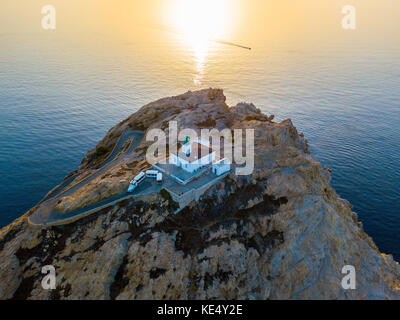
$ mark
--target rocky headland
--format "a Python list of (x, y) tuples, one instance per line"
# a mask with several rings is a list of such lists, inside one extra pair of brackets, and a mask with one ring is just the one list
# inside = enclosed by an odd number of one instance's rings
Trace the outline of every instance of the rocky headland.
[[(255, 129), (255, 170), (250, 176), (237, 176), (233, 172), (209, 189), (199, 201), (194, 201), (174, 215), (174, 202), (162, 193), (155, 193), (142, 197), (126, 199), (70, 223), (53, 226), (41, 226), (29, 224), (28, 217), (39, 208), (40, 204), (0, 231), (0, 299), (400, 299), (400, 266), (390, 255), (382, 254), (363, 228), (349, 202), (341, 198), (330, 185), (331, 172), (310, 154), (307, 141), (289, 119), (278, 123), (272, 115), (265, 115), (252, 104), (242, 103), (229, 108), (222, 90), (207, 89), (158, 100), (145, 106), (111, 129), (95, 148), (89, 151), (78, 169), (65, 178), (76, 184), (96, 170), (97, 166), (108, 157), (126, 130), (138, 130), (144, 132), (152, 128), (167, 129), (169, 121), (177, 121), (179, 128)], [(81, 208), (112, 196), (126, 189), (133, 175), (148, 167), (145, 158), (145, 152), (150, 143), (143, 139), (136, 148), (132, 160), (122, 156), (108, 166), (105, 174), (97, 176), (87, 184), (57, 201), (54, 208), (61, 212)], [(58, 283), (55, 290), (44, 290), (41, 285), (42, 276), (41, 270), (44, 265), (54, 265)], [(353, 265), (356, 271), (356, 289), (344, 290), (341, 285), (344, 265)]]

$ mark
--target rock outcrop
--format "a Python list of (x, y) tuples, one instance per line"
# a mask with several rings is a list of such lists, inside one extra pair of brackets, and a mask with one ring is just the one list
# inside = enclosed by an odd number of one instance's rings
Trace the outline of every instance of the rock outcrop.
[[(0, 299), (17, 299), (400, 299), (400, 268), (390, 255), (381, 254), (373, 241), (363, 230), (349, 202), (340, 198), (330, 184), (330, 170), (324, 167), (310, 154), (307, 142), (303, 135), (298, 133), (290, 119), (279, 123), (273, 122), (273, 116), (265, 115), (252, 104), (241, 103), (234, 107), (228, 108), (222, 90), (209, 89), (160, 100), (149, 104), (110, 130), (98, 145), (110, 150), (126, 129), (144, 130), (151, 128), (166, 128), (170, 120), (177, 120), (179, 128), (253, 128), (255, 132), (255, 170), (250, 176), (237, 176), (232, 173), (209, 189), (203, 197), (174, 215), (170, 200), (161, 193), (126, 200), (72, 223), (60, 226), (44, 227), (32, 226), (26, 220), (35, 208), (0, 231)], [(57, 285), (55, 290), (44, 290), (41, 285), (42, 276), (41, 270), (44, 265), (54, 265), (57, 275)], [(350, 264), (356, 269), (356, 289), (345, 290), (342, 286), (342, 267)], [(88, 152), (78, 171), (83, 174), (97, 164), (96, 148)], [(149, 144), (145, 140), (139, 145), (136, 166), (144, 166), (144, 151)], [(107, 190), (108, 177), (104, 177), (104, 186)]]

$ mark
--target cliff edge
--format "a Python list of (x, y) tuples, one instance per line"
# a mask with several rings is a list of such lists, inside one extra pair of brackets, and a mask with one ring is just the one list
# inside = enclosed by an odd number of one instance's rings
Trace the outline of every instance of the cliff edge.
[[(237, 176), (233, 172), (209, 188), (198, 201), (194, 201), (174, 215), (174, 202), (162, 192), (126, 199), (70, 223), (57, 226), (36, 226), (28, 223), (28, 216), (40, 208), (40, 204), (0, 231), (0, 299), (400, 299), (400, 266), (391, 256), (380, 253), (373, 241), (364, 231), (349, 202), (340, 198), (330, 184), (330, 170), (322, 166), (309, 152), (307, 141), (296, 129), (289, 119), (278, 123), (251, 104), (241, 103), (233, 107), (227, 107), (222, 89), (207, 89), (158, 100), (147, 105), (111, 129), (97, 147), (89, 151), (79, 168), (66, 178), (81, 181), (112, 153), (120, 138), (128, 130), (148, 131), (153, 128), (166, 129), (169, 121), (177, 121), (179, 128), (254, 129), (255, 168), (250, 176)], [(75, 208), (81, 208), (121, 192), (134, 174), (146, 168), (145, 151), (149, 144), (144, 138), (135, 149), (134, 161), (123, 158), (107, 165), (107, 174), (93, 178), (91, 183), (60, 199), (56, 205), (60, 212)], [(56, 271), (56, 290), (44, 290), (40, 284), (44, 276), (41, 272), (44, 265), (53, 265)], [(342, 286), (342, 268), (347, 265), (354, 266), (356, 273), (356, 288), (345, 290)]]

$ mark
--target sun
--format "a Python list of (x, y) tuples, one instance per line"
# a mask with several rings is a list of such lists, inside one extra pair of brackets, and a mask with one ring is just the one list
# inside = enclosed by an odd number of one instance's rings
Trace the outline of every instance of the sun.
[(205, 43), (211, 40), (221, 38), (225, 35), (228, 25), (229, 0), (175, 0), (172, 9), (172, 19), (171, 23), (184, 37), (188, 44), (195, 48), (204, 47)]

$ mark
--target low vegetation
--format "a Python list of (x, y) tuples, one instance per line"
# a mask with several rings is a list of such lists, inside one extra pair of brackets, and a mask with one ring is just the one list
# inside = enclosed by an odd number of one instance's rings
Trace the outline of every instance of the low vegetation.
[(170, 193), (164, 188), (161, 191), (160, 189), (160, 194), (163, 199), (168, 201), (168, 209), (175, 211), (176, 210), (179, 208), (179, 203), (175, 202), (172, 197)]
[(101, 157), (108, 153), (110, 151), (108, 147), (106, 146), (98, 146), (96, 149), (96, 154), (95, 152), (96, 158), (97, 158)]

